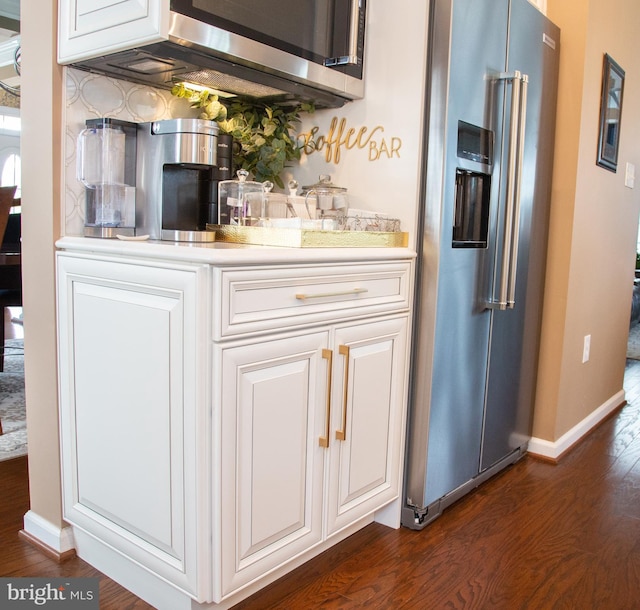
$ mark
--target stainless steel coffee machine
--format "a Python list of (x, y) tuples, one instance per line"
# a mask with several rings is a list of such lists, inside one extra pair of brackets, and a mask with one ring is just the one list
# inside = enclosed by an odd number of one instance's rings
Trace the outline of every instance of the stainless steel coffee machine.
[(136, 217), (136, 235), (148, 235), (152, 239), (176, 241), (199, 242), (213, 241), (216, 233), (206, 230), (206, 223), (217, 224), (218, 214), (217, 143), (218, 127), (213, 121), (198, 119), (171, 119), (138, 124), (137, 152)]

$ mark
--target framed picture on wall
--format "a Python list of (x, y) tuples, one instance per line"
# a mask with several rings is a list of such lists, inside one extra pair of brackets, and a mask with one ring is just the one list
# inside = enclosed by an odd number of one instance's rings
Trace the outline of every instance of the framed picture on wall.
[(597, 161), (598, 165), (613, 172), (617, 171), (618, 154), (625, 72), (609, 55), (605, 53), (603, 64), (602, 84), (600, 114), (599, 137)]

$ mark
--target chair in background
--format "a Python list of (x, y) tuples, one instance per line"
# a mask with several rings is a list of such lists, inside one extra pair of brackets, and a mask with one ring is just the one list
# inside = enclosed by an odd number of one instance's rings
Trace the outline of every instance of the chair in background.
[(11, 208), (16, 205), (14, 197), (17, 186), (9, 186), (7, 187), (0, 187), (0, 243), (3, 241), (5, 232), (7, 226)]
[(22, 307), (21, 247), (21, 214), (10, 214), (11, 207), (15, 205), (14, 195), (16, 190), (16, 186), (9, 187), (0, 187), (0, 309), (2, 314), (0, 326), (0, 372), (4, 371), (4, 345), (5, 341), (4, 320), (6, 307)]

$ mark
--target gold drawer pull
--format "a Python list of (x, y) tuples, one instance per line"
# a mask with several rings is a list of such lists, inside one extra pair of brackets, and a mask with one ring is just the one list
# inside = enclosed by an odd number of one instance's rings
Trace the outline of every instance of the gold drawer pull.
[(329, 447), (330, 421), (331, 392), (332, 388), (332, 357), (333, 353), (332, 350), (326, 349), (322, 349), (322, 357), (328, 361), (327, 366), (327, 391), (326, 408), (325, 431), (325, 435), (319, 437), (319, 446), (325, 448)]
[(341, 296), (345, 296), (356, 295), (368, 292), (368, 289), (364, 288), (354, 288), (354, 289), (346, 291), (331, 292), (325, 293), (309, 294), (299, 293), (295, 295), (295, 298), (303, 301), (309, 299), (314, 299), (330, 297)]
[(336, 440), (346, 441), (347, 412), (348, 382), (349, 378), (349, 362), (350, 350), (349, 346), (343, 345), (339, 345), (339, 354), (344, 356), (344, 369), (343, 392), (342, 426), (341, 430), (336, 430)]

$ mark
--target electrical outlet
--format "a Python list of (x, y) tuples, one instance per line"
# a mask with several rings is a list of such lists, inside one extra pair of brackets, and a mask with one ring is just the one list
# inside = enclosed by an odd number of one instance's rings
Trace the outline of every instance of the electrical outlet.
[(590, 353), (590, 347), (591, 335), (587, 335), (584, 337), (583, 350), (582, 363), (586, 363), (589, 359)]
[(635, 180), (635, 165), (631, 163), (627, 162), (625, 169), (625, 186), (632, 189), (634, 188)]

